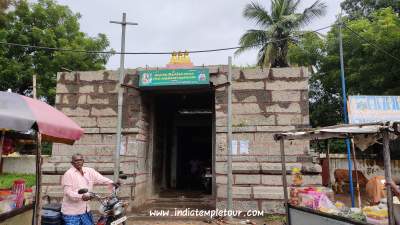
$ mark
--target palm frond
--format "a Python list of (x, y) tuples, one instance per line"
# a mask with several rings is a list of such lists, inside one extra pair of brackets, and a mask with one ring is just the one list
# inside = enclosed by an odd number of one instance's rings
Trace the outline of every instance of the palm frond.
[(285, 15), (287, 15), (288, 8), (288, 4), (290, 0), (281, 0), (280, 3), (280, 18)]
[(279, 20), (281, 13), (280, 13), (282, 8), (283, 2), (285, 0), (272, 0), (271, 7), (271, 15), (274, 20), (275, 21)]
[(326, 14), (326, 9), (327, 7), (325, 3), (320, 0), (315, 1), (310, 7), (306, 8), (301, 15), (302, 15), (299, 21), (299, 24), (304, 25), (308, 24), (310, 23), (312, 19), (322, 16)]
[(241, 37), (239, 42), (241, 47), (235, 53), (236, 55), (250, 49), (259, 49), (257, 56), (257, 64), (261, 66), (284, 67), (289, 66), (287, 58), (289, 43), (297, 44), (300, 37), (293, 37), (292, 34), (298, 32), (302, 26), (308, 23), (315, 18), (324, 15), (326, 12), (326, 5), (320, 0), (316, 0), (311, 6), (307, 8), (301, 13), (296, 13), (301, 1), (302, 0), (271, 0), (271, 7), (269, 13), (263, 6), (258, 3), (251, 2), (251, 4), (247, 4), (243, 12), (244, 17), (256, 21), (260, 30), (249, 30)]
[(266, 58), (265, 60), (266, 55), (265, 53), (268, 46), (264, 46), (258, 51), (257, 58), (257, 65), (261, 67), (263, 67), (265, 64)]
[(273, 24), (273, 20), (269, 14), (263, 6), (258, 3), (252, 2), (251, 3), (246, 5), (244, 10), (243, 12), (243, 16), (252, 20), (255, 20), (256, 23), (263, 26), (267, 27), (272, 24)]
[(265, 45), (258, 51), (257, 58), (257, 65), (263, 68), (264, 67), (268, 67), (272, 65), (272, 62), (276, 60), (276, 54), (277, 54), (276, 50), (276, 46), (274, 46), (274, 43), (269, 43)]
[(248, 50), (252, 49), (257, 48), (266, 44), (269, 40), (269, 35), (267, 31), (261, 30), (256, 30), (252, 29), (247, 31), (246, 32), (240, 39), (238, 44), (242, 47), (235, 51), (236, 55)]
[(275, 50), (277, 49), (275, 45), (276, 45), (275, 43), (271, 43), (271, 44), (267, 46), (267, 48), (265, 52), (265, 57), (264, 64), (265, 66), (269, 66), (273, 63), (272, 62), (276, 60), (277, 51)]
[(300, 21), (302, 15), (300, 14), (291, 14), (283, 16), (279, 22), (281, 28), (289, 31), (296, 30), (298, 30), (300, 26), (299, 25), (298, 21)]
[(290, 13), (295, 13), (301, 1), (302, 0), (295, 0), (297, 1), (292, 1), (289, 3)]

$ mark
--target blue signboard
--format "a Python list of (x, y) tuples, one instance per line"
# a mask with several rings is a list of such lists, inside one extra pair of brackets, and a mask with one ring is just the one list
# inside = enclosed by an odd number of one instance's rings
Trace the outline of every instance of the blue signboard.
[(400, 121), (400, 96), (349, 96), (348, 107), (349, 119), (349, 123), (354, 124), (374, 122), (395, 121)]

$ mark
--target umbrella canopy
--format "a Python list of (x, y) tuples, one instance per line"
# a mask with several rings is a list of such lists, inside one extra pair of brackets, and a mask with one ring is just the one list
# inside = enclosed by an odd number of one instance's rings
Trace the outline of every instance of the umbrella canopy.
[(18, 94), (0, 91), (0, 129), (14, 130), (20, 132), (26, 132), (32, 129), (36, 130), (42, 134), (42, 139), (47, 141), (71, 144), (82, 136), (84, 130), (72, 120), (60, 111), (41, 101), (24, 96)]

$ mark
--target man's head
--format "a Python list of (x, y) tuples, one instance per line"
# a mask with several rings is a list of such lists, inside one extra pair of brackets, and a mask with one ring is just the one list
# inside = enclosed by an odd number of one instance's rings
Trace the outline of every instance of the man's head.
[(83, 166), (84, 162), (83, 156), (81, 154), (77, 153), (72, 156), (71, 163), (77, 170), (81, 170)]

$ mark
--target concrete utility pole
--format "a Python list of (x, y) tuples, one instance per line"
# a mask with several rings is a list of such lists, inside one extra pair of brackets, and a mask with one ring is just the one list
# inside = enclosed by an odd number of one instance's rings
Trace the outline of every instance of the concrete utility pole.
[(232, 193), (232, 160), (232, 86), (231, 82), (232, 78), (232, 58), (230, 55), (228, 58), (228, 71), (227, 102), (227, 162), (227, 210), (232, 210), (233, 208)]
[(125, 71), (124, 71), (125, 49), (125, 37), (126, 25), (138, 25), (138, 23), (128, 22), (126, 20), (126, 13), (123, 13), (123, 15), (122, 22), (116, 21), (110, 21), (110, 23), (121, 24), (122, 26), (121, 47), (120, 62), (119, 77), (119, 81), (117, 86), (118, 94), (118, 109), (117, 122), (116, 141), (117, 139), (115, 154), (114, 177), (114, 181), (117, 181), (119, 176), (120, 166), (120, 159), (121, 141), (122, 119), (122, 115), (123, 93), (123, 89), (122, 85), (124, 81), (124, 77)]
[(33, 81), (32, 79), (33, 83), (33, 88), (32, 86), (33, 90), (32, 88), (33, 92), (33, 98), (36, 99), (37, 99), (37, 83), (36, 85), (37, 75), (35, 74), (33, 74)]

